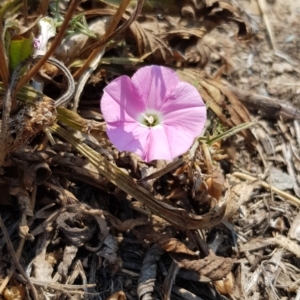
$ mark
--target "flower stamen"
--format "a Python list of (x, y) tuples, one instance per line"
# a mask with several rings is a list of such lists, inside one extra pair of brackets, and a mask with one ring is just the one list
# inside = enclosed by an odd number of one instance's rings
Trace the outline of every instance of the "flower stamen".
[(152, 126), (155, 120), (153, 116), (152, 115), (148, 116), (146, 114), (142, 113), (141, 114), (148, 123), (148, 125)]

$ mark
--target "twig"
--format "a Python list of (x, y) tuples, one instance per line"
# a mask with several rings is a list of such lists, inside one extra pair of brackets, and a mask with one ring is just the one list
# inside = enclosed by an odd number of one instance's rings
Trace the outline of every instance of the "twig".
[(297, 178), (296, 172), (293, 161), (292, 160), (292, 148), (291, 144), (287, 145), (285, 142), (282, 146), (282, 151), (286, 164), (288, 173), (295, 181), (293, 188), (296, 195), (299, 196), (300, 187), (298, 183)]
[(49, 6), (49, 4), (50, 0), (43, 0), (42, 2), (41, 0), (38, 8), (36, 12), (37, 15), (45, 16), (47, 13)]
[(28, 26), (28, 9), (27, 0), (23, 0), (23, 10), (24, 24), (27, 28)]
[(279, 246), (293, 254), (297, 257), (300, 258), (300, 247), (297, 243), (282, 235), (277, 233), (274, 237), (263, 239), (252, 240), (246, 244), (240, 245), (240, 250), (241, 252), (252, 251), (265, 248), (275, 244)]
[(265, 188), (269, 190), (271, 190), (276, 193), (280, 196), (286, 199), (287, 201), (296, 206), (300, 206), (300, 199), (298, 199), (298, 198), (272, 186), (264, 181), (261, 181), (260, 180), (260, 179), (240, 172), (234, 172), (232, 175), (238, 178), (246, 180), (254, 181), (260, 181), (260, 184)]
[[(96, 295), (99, 293), (89, 293), (82, 291), (78, 291), (78, 289), (81, 289), (94, 287), (97, 285), (95, 284), (90, 284), (76, 285), (64, 284), (46, 281), (41, 280), (34, 278), (30, 278), (35, 285), (40, 286), (44, 288), (54, 289), (61, 292), (68, 291), (71, 293), (85, 295)], [(16, 277), (20, 280), (22, 280), (21, 276), (17, 275)]]
[(295, 132), (297, 144), (298, 144), (298, 150), (300, 147), (300, 121), (296, 121), (295, 119), (294, 124)]
[(295, 66), (298, 66), (298, 62), (297, 62), (289, 57), (287, 54), (283, 53), (277, 48), (276, 43), (276, 42), (272, 28), (272, 27), (267, 16), (267, 12), (268, 12), (267, 6), (265, 0), (257, 0), (258, 5), (261, 11), (266, 28), (270, 41), (270, 43), (275, 55), (287, 61), (291, 64)]
[(231, 92), (241, 101), (257, 107), (264, 110), (270, 110), (274, 111), (274, 115), (278, 114), (288, 119), (295, 120), (300, 120), (300, 110), (292, 104), (286, 101), (282, 100), (280, 101), (274, 98), (264, 96), (248, 91), (244, 91), (240, 89), (234, 87), (230, 85), (227, 85)]
[(26, 280), (32, 292), (32, 295), (34, 300), (39, 300), (38, 295), (36, 290), (29, 277), (23, 269), (19, 262), (10, 239), (4, 223), (1, 216), (0, 217), (0, 226), (1, 228), (6, 242), (12, 258), (13, 262), (14, 263), (16, 268)]
[(273, 32), (271, 25), (267, 16), (267, 10), (265, 0), (257, 0), (257, 2), (263, 16), (263, 19), (266, 26), (266, 29), (268, 33), (271, 45), (274, 51), (275, 50), (278, 48), (275, 45), (275, 40)]
[[(0, 287), (0, 295), (2, 295), (2, 293), (5, 288), (13, 275), (15, 271), (15, 265), (14, 265), (10, 268), (9, 272), (5, 278), (2, 282), (2, 283)], [(25, 243), (25, 237), (21, 237), (20, 243), (18, 249), (16, 253), (17, 260), (19, 260)]]

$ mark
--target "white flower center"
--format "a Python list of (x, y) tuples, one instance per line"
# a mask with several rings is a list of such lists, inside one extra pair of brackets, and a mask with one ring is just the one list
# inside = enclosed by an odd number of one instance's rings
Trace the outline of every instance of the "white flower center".
[(150, 124), (148, 125), (152, 125), (153, 124), (155, 119), (154, 118), (152, 115), (148, 116), (142, 113), (141, 115), (145, 118), (144, 119)]
[(138, 121), (142, 124), (148, 127), (153, 127), (160, 124), (163, 118), (162, 118), (161, 114), (157, 112), (152, 110), (149, 110), (145, 112), (140, 114), (138, 117)]

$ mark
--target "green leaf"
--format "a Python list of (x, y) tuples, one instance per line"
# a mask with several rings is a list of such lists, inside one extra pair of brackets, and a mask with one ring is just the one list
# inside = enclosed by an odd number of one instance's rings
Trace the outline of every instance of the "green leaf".
[(10, 71), (14, 70), (20, 63), (22, 61), (32, 54), (33, 50), (33, 37), (27, 38), (21, 37), (23, 36), (18, 36), (13, 39), (10, 44), (9, 49), (9, 63)]

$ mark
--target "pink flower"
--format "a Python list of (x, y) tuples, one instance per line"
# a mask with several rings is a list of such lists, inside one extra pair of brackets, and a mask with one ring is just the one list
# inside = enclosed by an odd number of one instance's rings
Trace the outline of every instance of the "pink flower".
[(190, 147), (195, 139), (202, 131), (206, 121), (206, 108), (202, 99), (195, 87), (185, 82), (181, 82), (176, 72), (168, 68), (160, 66), (148, 66), (140, 69), (133, 75), (131, 79), (127, 76), (122, 76), (109, 83), (105, 89), (101, 102), (101, 108), (106, 124), (106, 129), (108, 137), (119, 151), (127, 151), (134, 152), (147, 162), (157, 159), (171, 160), (187, 151)]
[(42, 41), (43, 37), (41, 36), (38, 38), (34, 38), (33, 43), (34, 48), (38, 50), (42, 49), (41, 48), (41, 46), (43, 43)]

